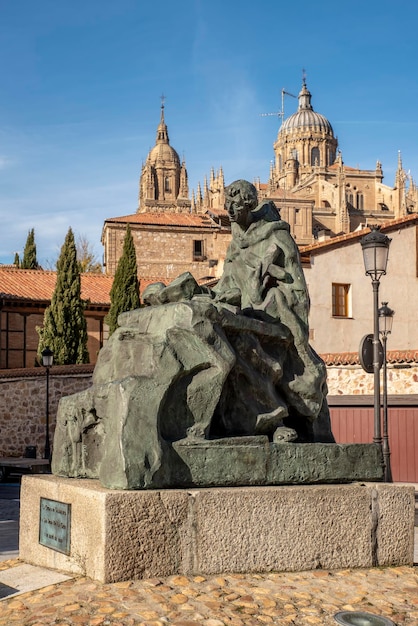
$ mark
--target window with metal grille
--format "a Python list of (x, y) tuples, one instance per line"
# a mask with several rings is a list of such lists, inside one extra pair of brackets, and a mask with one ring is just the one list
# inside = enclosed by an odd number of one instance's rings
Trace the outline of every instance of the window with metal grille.
[(199, 261), (204, 260), (204, 244), (203, 240), (194, 240), (193, 243), (193, 260), (195, 260)]
[(350, 317), (350, 284), (344, 284), (332, 283), (332, 315), (335, 317)]

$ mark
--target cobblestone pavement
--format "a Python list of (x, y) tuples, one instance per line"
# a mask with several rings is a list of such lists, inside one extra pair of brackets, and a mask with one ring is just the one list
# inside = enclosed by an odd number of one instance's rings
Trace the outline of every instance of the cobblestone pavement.
[[(84, 578), (77, 578), (4, 600), (0, 604), (0, 625), (43, 626), (53, 625), (118, 626), (255, 626), (272, 624), (306, 626), (317, 625), (336, 626), (334, 615), (339, 611), (361, 611), (389, 618), (398, 626), (418, 625), (418, 567), (394, 567), (362, 570), (319, 571), (296, 573), (242, 574), (185, 577), (178, 575), (163, 579), (154, 579), (108, 584), (103, 584)], [(21, 564), (19, 560), (0, 562), (0, 570)]]

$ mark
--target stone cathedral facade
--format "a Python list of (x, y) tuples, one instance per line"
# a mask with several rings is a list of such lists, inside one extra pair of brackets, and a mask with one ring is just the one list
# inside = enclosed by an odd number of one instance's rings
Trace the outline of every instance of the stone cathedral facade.
[[(352, 232), (368, 225), (387, 222), (418, 211), (418, 190), (412, 178), (404, 171), (400, 153), (393, 187), (384, 183), (382, 164), (378, 162), (373, 170), (364, 170), (346, 165), (331, 123), (325, 116), (315, 111), (312, 105), (312, 96), (303, 77), (297, 110), (282, 122), (276, 140), (273, 144), (274, 156), (267, 182), (253, 181), (261, 199), (270, 198), (280, 210), (282, 218), (290, 224), (292, 235), (300, 246)], [(107, 219), (104, 224), (102, 236), (106, 273), (114, 273), (121, 254), (126, 225), (130, 224), (136, 247), (139, 278), (170, 281), (184, 271), (191, 271), (198, 280), (215, 279), (221, 275), (226, 251), (230, 238), (229, 220), (224, 209), (224, 198), (225, 177), (221, 166), (216, 173), (213, 168), (208, 177), (190, 195), (186, 164), (170, 144), (163, 102), (154, 145), (142, 167), (139, 184), (139, 201), (136, 213)]]
[[(418, 211), (418, 195), (415, 183), (404, 171), (400, 154), (398, 156), (398, 165), (393, 187), (383, 183), (382, 163), (377, 162), (374, 170), (363, 170), (346, 165), (331, 124), (326, 117), (314, 111), (311, 101), (311, 95), (303, 78), (302, 88), (298, 96), (298, 110), (282, 122), (274, 146), (274, 158), (265, 192), (266, 196), (283, 205), (291, 205), (294, 200), (310, 202), (312, 206), (312, 222), (311, 239), (323, 235), (334, 236), (351, 232), (368, 224), (382, 223)], [(302, 244), (296, 232), (296, 238)]]

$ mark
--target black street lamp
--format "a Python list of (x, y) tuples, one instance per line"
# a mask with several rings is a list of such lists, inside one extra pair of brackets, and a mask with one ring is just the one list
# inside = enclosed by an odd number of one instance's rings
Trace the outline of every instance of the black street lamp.
[(379, 333), (381, 334), (383, 343), (383, 438), (382, 447), (384, 463), (384, 478), (385, 482), (392, 482), (392, 477), (390, 459), (390, 453), (388, 429), (388, 415), (387, 392), (387, 339), (392, 329), (394, 311), (387, 306), (388, 302), (383, 302), (378, 312), (379, 318)]
[(43, 365), (46, 369), (46, 431), (45, 440), (44, 459), (50, 460), (51, 454), (50, 448), (49, 429), (49, 371), (52, 366), (53, 362), (53, 353), (48, 346), (42, 352), (42, 359)]
[(380, 410), (380, 368), (379, 349), (381, 345), (379, 338), (378, 305), (379, 284), (381, 276), (386, 274), (386, 270), (390, 243), (391, 239), (382, 233), (379, 226), (372, 226), (370, 232), (360, 240), (362, 248), (365, 269), (365, 273), (371, 277), (372, 281), (374, 301), (373, 314), (374, 323), (373, 342), (373, 362), (374, 384), (374, 435), (373, 442), (382, 445)]

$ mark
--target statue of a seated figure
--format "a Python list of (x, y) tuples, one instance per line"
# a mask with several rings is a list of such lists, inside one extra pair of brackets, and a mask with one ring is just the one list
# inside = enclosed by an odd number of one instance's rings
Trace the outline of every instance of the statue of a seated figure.
[(274, 204), (266, 201), (258, 205), (256, 187), (241, 179), (226, 187), (226, 206), (231, 220), (232, 238), (225, 261), (223, 275), (213, 290), (199, 286), (190, 273), (185, 273), (168, 285), (157, 283), (149, 286), (142, 295), (145, 307), (120, 315), (118, 328), (100, 352), (91, 390), (62, 399), (59, 408), (52, 463), (53, 472), (60, 475), (99, 478), (106, 487), (139, 488), (188, 485), (187, 468), (182, 468), (176, 452), (176, 442), (217, 441), (224, 438), (263, 436), (276, 445), (286, 442), (333, 442), (326, 399), (326, 370), (323, 362), (309, 345), (308, 319), (309, 298), (297, 247), (289, 232), (289, 225), (281, 219)]

